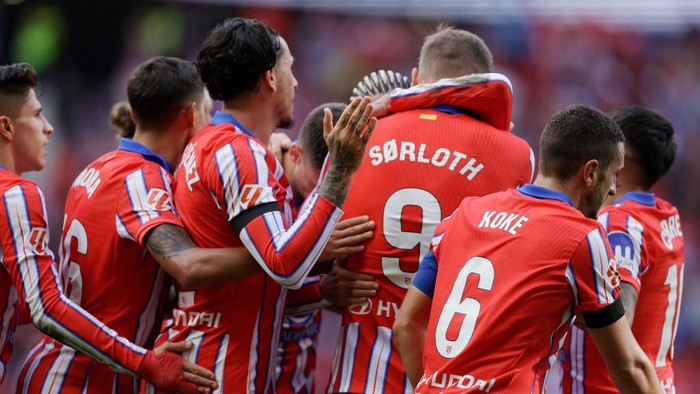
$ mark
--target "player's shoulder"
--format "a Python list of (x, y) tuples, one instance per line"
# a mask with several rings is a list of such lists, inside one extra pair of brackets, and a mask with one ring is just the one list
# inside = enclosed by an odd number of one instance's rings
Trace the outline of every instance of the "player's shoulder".
[(4, 195), (9, 192), (15, 190), (25, 195), (29, 194), (33, 195), (42, 193), (40, 186), (35, 181), (21, 177), (10, 172), (2, 170), (0, 173), (0, 194)]

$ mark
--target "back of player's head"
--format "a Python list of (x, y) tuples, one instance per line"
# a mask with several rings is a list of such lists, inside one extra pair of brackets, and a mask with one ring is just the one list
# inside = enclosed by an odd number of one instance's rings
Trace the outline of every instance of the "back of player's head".
[(676, 143), (674, 139), (674, 129), (670, 122), (657, 111), (639, 106), (625, 106), (610, 113), (611, 117), (620, 127), (625, 136), (626, 145), (635, 151), (638, 160), (646, 177), (647, 188), (651, 187), (657, 180), (667, 173), (675, 160), (676, 152)]
[(146, 61), (137, 67), (129, 78), (127, 88), (128, 100), (137, 124), (145, 128), (168, 126), (177, 115), (178, 111), (189, 102), (198, 102), (202, 99), (204, 92), (204, 86), (194, 65), (190, 62), (181, 59), (169, 57), (155, 57)]
[(298, 139), (305, 155), (308, 157), (315, 168), (320, 169), (328, 152), (328, 147), (324, 139), (323, 119), (324, 117), (324, 108), (328, 108), (332, 111), (334, 122), (339, 119), (347, 104), (341, 103), (327, 103), (314, 108), (307, 116), (300, 129)]
[(201, 76), (213, 99), (225, 101), (240, 94), (254, 90), (262, 74), (274, 67), (282, 50), (279, 34), (273, 29), (257, 20), (237, 17), (228, 19), (213, 28), (203, 43), (198, 57), (197, 64)]
[(468, 74), (493, 72), (494, 68), (492, 55), (489, 49), (482, 39), (476, 35), (465, 30), (457, 29), (450, 26), (440, 25), (436, 32), (426, 37), (420, 53), (419, 68), (423, 80), (435, 80), (462, 76)]
[(122, 101), (114, 104), (110, 112), (110, 122), (117, 132), (116, 135), (117, 138), (133, 138), (135, 133), (136, 127), (131, 118), (131, 109), (129, 103), (125, 101)]
[(540, 143), (540, 156), (539, 163), (540, 173), (546, 176), (564, 180), (570, 179), (588, 160), (598, 160), (601, 168), (606, 169), (619, 153), (619, 143), (624, 141), (624, 136), (618, 125), (609, 117), (597, 109), (586, 105), (578, 104), (567, 107), (555, 114), (547, 124), (541, 136)]
[(30, 90), (37, 85), (37, 76), (35, 71), (32, 66), (26, 63), (20, 63), (8, 65), (0, 66), (0, 116), (4, 115), (11, 117), (17, 116)]

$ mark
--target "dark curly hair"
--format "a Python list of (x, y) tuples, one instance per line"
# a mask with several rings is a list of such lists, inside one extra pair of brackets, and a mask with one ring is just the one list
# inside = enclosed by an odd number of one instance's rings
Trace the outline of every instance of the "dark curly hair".
[(19, 98), (25, 99), (30, 89), (36, 87), (37, 83), (37, 75), (32, 66), (26, 63), (15, 64), (0, 66), (0, 114), (4, 115), (15, 116), (20, 109), (22, 101), (16, 99)]
[(655, 110), (639, 106), (626, 106), (613, 111), (609, 114), (620, 127), (625, 136), (628, 147), (632, 148), (637, 154), (647, 180), (646, 188), (650, 188), (664, 175), (668, 172), (675, 159), (677, 147), (674, 138), (674, 129), (670, 122)]
[(274, 67), (281, 52), (281, 44), (278, 32), (257, 20), (237, 17), (228, 19), (216, 26), (209, 34), (202, 46), (196, 64), (200, 74), (212, 98), (218, 100), (226, 100), (235, 97), (240, 94), (254, 90), (261, 75)]

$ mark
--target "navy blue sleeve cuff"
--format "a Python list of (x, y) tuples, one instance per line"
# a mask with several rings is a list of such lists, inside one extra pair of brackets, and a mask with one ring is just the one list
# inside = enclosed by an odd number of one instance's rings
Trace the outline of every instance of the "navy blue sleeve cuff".
[(437, 273), (437, 262), (433, 252), (428, 252), (424, 257), (414, 278), (411, 284), (431, 298), (433, 297)]

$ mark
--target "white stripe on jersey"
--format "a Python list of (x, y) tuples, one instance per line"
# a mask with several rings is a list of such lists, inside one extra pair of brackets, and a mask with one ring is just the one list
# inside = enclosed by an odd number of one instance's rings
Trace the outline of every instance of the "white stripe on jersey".
[(219, 385), (218, 389), (214, 390), (211, 394), (220, 394), (224, 393), (225, 364), (229, 339), (229, 334), (224, 334), (220, 342), (219, 346), (217, 350), (214, 368), (214, 373), (216, 377), (220, 377), (219, 380)]
[(355, 354), (359, 338), (359, 323), (350, 323), (347, 328), (345, 333), (346, 341), (343, 351), (343, 357), (341, 369), (341, 378), (340, 385), (338, 389), (339, 392), (348, 392), (352, 382), (352, 373), (354, 369), (355, 358)]
[(414, 389), (407, 375), (405, 375), (404, 389), (403, 394), (410, 394), (414, 392)]
[(253, 328), (253, 335), (251, 343), (249, 362), (249, 367), (247, 377), (247, 381), (248, 383), (246, 389), (248, 394), (253, 394), (257, 391), (255, 385), (255, 379), (257, 376), (257, 369), (259, 357), (258, 352), (259, 333), (261, 328), (260, 325), (260, 320), (263, 307), (261, 302), (258, 311), (255, 324)]
[[(131, 372), (113, 360), (107, 355), (87, 341), (76, 336), (46, 312), (43, 302), (36, 256), (35, 252), (30, 245), (25, 243), (25, 235), (31, 233), (32, 227), (28, 213), (28, 208), (22, 188), (18, 185), (8, 190), (3, 197), (7, 210), (9, 223), (13, 236), (13, 243), (17, 256), (17, 265), (20, 269), (22, 284), (34, 324), (42, 331), (51, 330), (59, 340), (88, 354), (92, 357), (121, 373)], [(140, 354), (145, 354), (146, 350), (130, 343), (72, 302), (63, 293), (59, 291), (59, 301), (82, 316), (122, 345)], [(54, 275), (55, 284), (59, 290), (60, 285), (55, 267), (51, 265), (51, 269)], [(40, 193), (42, 208), (45, 212), (45, 204)], [(53, 255), (47, 252), (48, 256), (53, 260)]]
[[(635, 241), (635, 249), (634, 254), (636, 262), (639, 263), (641, 262), (641, 249), (643, 246), (643, 237), (644, 229), (643, 225), (632, 217), (628, 215), (626, 225), (627, 232), (631, 238)], [(639, 269), (639, 273), (642, 274), (649, 268), (647, 267), (643, 272), (640, 265)]]
[(192, 342), (193, 346), (189, 351), (185, 352), (185, 358), (189, 361), (193, 363), (198, 363), (198, 359), (199, 353), (201, 346), (205, 333), (201, 331), (197, 330), (191, 330), (187, 335), (185, 341)]
[[(1, 354), (7, 341), (7, 336), (9, 332), (9, 327), (10, 321), (15, 313), (17, 303), (19, 299), (19, 295), (14, 286), (10, 286), (7, 290), (8, 292), (6, 296), (7, 304), (2, 316), (2, 325), (0, 333), (0, 352)], [(0, 382), (2, 382), (4, 378), (4, 372), (5, 374), (4, 366), (0, 360)], [(2, 251), (0, 248), (0, 262), (4, 261), (3, 258)]]
[[(554, 330), (552, 332), (549, 338), (549, 343), (548, 354), (551, 354), (548, 358), (548, 365), (542, 380), (541, 393), (544, 394), (548, 375), (551, 368), (557, 358), (557, 352), (562, 346), (566, 338), (566, 334), (562, 335), (556, 344), (556, 349), (554, 341), (555, 337), (564, 324), (568, 324), (573, 314), (573, 307), (570, 306), (564, 313), (559, 326)], [(534, 388), (537, 382), (537, 374), (538, 370), (536, 370), (532, 385), (531, 392), (534, 392)], [(539, 370), (539, 363), (538, 368)]]
[(344, 335), (340, 334), (339, 333), (337, 341), (332, 364), (332, 369), (331, 371), (332, 375), (329, 383), (327, 392), (332, 393), (336, 383), (338, 371), (340, 370), (340, 362), (342, 357), (344, 346)]
[[(257, 204), (260, 204), (272, 202), (278, 202), (274, 195), (270, 186), (270, 170), (265, 159), (267, 155), (267, 150), (255, 140), (251, 139), (248, 139), (248, 145), (253, 153), (256, 170), (257, 180), (257, 184), (263, 187), (263, 191)], [(283, 172), (280, 172), (280, 177), (275, 178), (279, 180)]]
[(129, 232), (118, 213), (115, 216), (116, 228), (118, 233), (122, 238), (129, 239), (133, 241), (137, 241), (135, 239)]
[(41, 349), (40, 353), (33, 360), (27, 371), (23, 384), (22, 394), (29, 394), (28, 391), (29, 385), (38, 366), (41, 361), (46, 354), (54, 348), (55, 342), (51, 341), (47, 343), (40, 341), (30, 352), (27, 357), (27, 360), (30, 360), (34, 354)]
[(311, 386), (310, 382), (312, 379), (314, 368), (312, 368), (310, 376), (305, 376), (305, 368), (308, 362), (309, 349), (313, 347), (313, 340), (310, 338), (303, 338), (298, 342), (299, 350), (299, 354), (296, 358), (294, 371), (291, 380), (291, 385), (294, 393), (298, 393), (305, 387), (310, 393), (310, 387), (305, 386)]
[(126, 177), (126, 181), (125, 182), (128, 194), (133, 210), (137, 215), (141, 223), (146, 223), (150, 220), (159, 216), (159, 214), (147, 207), (148, 190), (143, 173), (143, 170), (137, 170)]
[(240, 182), (238, 172), (237, 162), (235, 157), (235, 153), (231, 144), (227, 144), (218, 150), (215, 154), (215, 160), (218, 172), (224, 193), (224, 198), (226, 205), (229, 221), (239, 214), (236, 203), (239, 197), (240, 187)]
[(598, 214), (597, 220), (600, 224), (601, 223), (607, 233), (610, 232), (609, 227), (609, 212), (606, 212), (599, 215)]
[(572, 262), (569, 262), (565, 271), (565, 275), (567, 280), (571, 286), (574, 298), (575, 305), (579, 305), (580, 301), (579, 300), (578, 290), (578, 286), (571, 263)]
[(162, 268), (158, 266), (148, 301), (138, 320), (138, 328), (134, 339), (134, 343), (140, 346), (144, 346), (150, 335), (153, 330), (154, 326), (158, 321), (157, 311), (164, 283), (164, 272)]
[(598, 228), (588, 233), (587, 238), (590, 250), (591, 261), (593, 269), (594, 280), (596, 285), (596, 291), (599, 303), (604, 304), (611, 303), (615, 300), (613, 294), (614, 288), (611, 287), (606, 277), (607, 270), (610, 262), (605, 245), (605, 243)]
[(585, 342), (585, 332), (575, 326), (572, 326), (570, 332), (571, 337), (570, 344), (569, 360), (571, 367), (570, 375), (571, 381), (571, 394), (583, 394), (585, 391), (583, 384), (585, 377), (585, 362), (584, 358)]
[[(281, 287), (279, 296), (277, 298), (275, 306), (275, 316), (273, 322), (273, 331), (270, 345), (269, 362), (267, 374), (268, 378), (266, 383), (265, 392), (269, 389), (268, 385), (275, 387), (277, 379), (277, 364), (276, 360), (279, 354), (282, 325), (282, 321), (285, 316), (285, 312), (287, 289)], [(270, 287), (276, 284), (269, 283)]]
[(72, 348), (64, 345), (60, 348), (58, 356), (54, 360), (46, 376), (41, 389), (41, 394), (52, 394), (60, 391), (68, 372), (68, 368), (76, 354)]
[(377, 326), (377, 332), (370, 356), (370, 360), (368, 368), (368, 374), (365, 385), (365, 393), (369, 394), (377, 392), (384, 392), (384, 385), (392, 349), (392, 328)]

